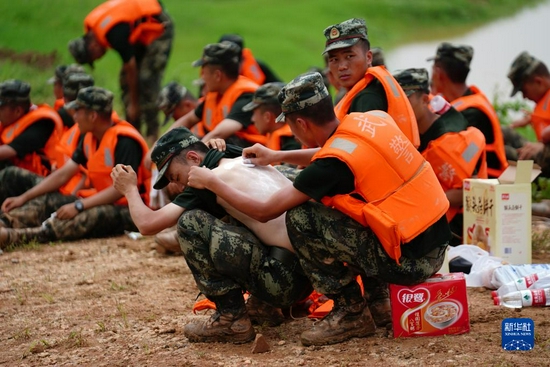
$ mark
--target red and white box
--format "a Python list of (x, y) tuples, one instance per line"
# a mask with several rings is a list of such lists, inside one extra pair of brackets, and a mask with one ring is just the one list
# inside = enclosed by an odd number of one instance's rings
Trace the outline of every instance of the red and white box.
[(437, 274), (418, 285), (410, 287), (390, 284), (390, 289), (394, 337), (433, 336), (448, 334), (460, 334), (469, 332), (470, 326), (465, 278), (463, 273), (450, 273), (446, 274)]

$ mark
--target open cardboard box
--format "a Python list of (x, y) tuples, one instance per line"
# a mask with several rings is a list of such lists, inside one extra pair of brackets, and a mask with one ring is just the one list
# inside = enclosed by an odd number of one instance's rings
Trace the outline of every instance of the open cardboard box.
[(463, 187), (464, 222), (463, 233), (464, 243), (476, 245), (487, 251), (493, 256), (499, 257), (512, 264), (524, 264), (531, 263), (531, 183), (540, 173), (540, 169), (534, 166), (533, 161), (520, 161), (511, 163), (498, 179), (465, 179)]

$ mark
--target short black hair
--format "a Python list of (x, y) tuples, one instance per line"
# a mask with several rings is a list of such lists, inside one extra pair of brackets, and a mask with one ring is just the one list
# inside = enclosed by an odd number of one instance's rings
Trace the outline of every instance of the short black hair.
[(221, 70), (228, 78), (232, 79), (236, 79), (239, 77), (240, 73), (240, 64), (236, 63), (226, 63), (222, 64), (206, 64), (212, 66), (217, 69)]
[(257, 108), (261, 110), (263, 112), (268, 111), (274, 114), (276, 117), (280, 115), (282, 111), (280, 104), (276, 103), (261, 103)]
[(320, 126), (324, 125), (336, 119), (332, 100), (330, 94), (321, 100), (317, 103), (311, 106), (305, 108), (299, 111), (294, 112), (290, 113), (285, 113), (285, 118), (294, 120), (300, 117), (302, 118), (306, 118), (311, 121), (314, 125)]
[(20, 107), (25, 111), (23, 112), (28, 113), (30, 109), (31, 105), (31, 104), (30, 100), (24, 101), (20, 101), (8, 100), (4, 105), (8, 106), (12, 109), (14, 109), (18, 107)]
[(454, 58), (445, 57), (441, 57), (434, 61), (434, 65), (441, 68), (446, 73), (450, 80), (454, 83), (465, 83), (470, 70), (463, 62)]

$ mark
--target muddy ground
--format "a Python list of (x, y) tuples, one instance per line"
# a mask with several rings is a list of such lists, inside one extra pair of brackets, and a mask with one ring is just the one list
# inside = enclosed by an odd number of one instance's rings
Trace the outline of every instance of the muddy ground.
[[(519, 312), (493, 305), (489, 291), (484, 289), (468, 289), (471, 332), (461, 335), (394, 339), (387, 330), (379, 330), (375, 336), (324, 347), (303, 347), (299, 340), (300, 332), (310, 326), (313, 321), (309, 319), (290, 320), (278, 328), (256, 327), (257, 332), (262, 333), (270, 346), (270, 351), (261, 354), (251, 353), (252, 345), (190, 344), (183, 335), (183, 326), (191, 320), (208, 316), (192, 314), (191, 309), (199, 292), (182, 256), (170, 257), (157, 254), (152, 248), (153, 238), (135, 240), (122, 236), (115, 238), (30, 246), (0, 255), (0, 365), (11, 366), (87, 366), (387, 366), (548, 366), (550, 362), (550, 308), (525, 308)], [(501, 320), (511, 317), (528, 317), (534, 319), (536, 344), (531, 352), (511, 352), (501, 349)], [(536, 262), (546, 262), (550, 259), (546, 253), (536, 253)]]

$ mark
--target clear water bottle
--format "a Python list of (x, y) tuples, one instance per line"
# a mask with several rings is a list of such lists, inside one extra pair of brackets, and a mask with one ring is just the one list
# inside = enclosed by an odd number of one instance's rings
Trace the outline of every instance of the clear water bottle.
[[(549, 272), (543, 272), (539, 273), (536, 273), (521, 277), (515, 280), (502, 285), (495, 291), (491, 292), (492, 297), (500, 297), (511, 292), (525, 290), (530, 288), (540, 279), (544, 278), (550, 274)], [(547, 286), (540, 286), (537, 288), (550, 288), (550, 277), (547, 281)]]
[(531, 289), (539, 289), (550, 288), (550, 273), (545, 274), (547, 275), (541, 276), (539, 274), (539, 279), (533, 283), (534, 284), (528, 288)]
[(445, 113), (450, 109), (451, 105), (443, 96), (439, 95), (434, 95), (430, 101), (430, 106), (434, 113), (441, 115)]
[(494, 297), (494, 304), (503, 306), (511, 308), (519, 308), (533, 306), (550, 306), (550, 288), (543, 289), (525, 290), (511, 292), (500, 297)]

